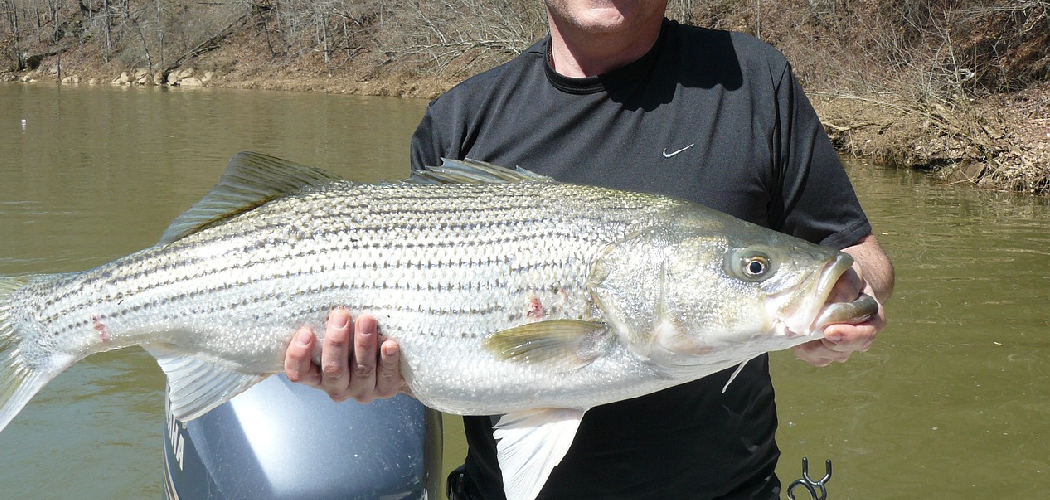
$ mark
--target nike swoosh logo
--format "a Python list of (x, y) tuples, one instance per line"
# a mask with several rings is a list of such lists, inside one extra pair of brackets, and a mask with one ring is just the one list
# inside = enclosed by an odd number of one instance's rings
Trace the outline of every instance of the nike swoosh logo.
[(664, 158), (670, 158), (689, 149), (695, 145), (695, 142), (684, 147), (671, 152), (667, 152), (667, 148), (664, 148), (662, 153)]

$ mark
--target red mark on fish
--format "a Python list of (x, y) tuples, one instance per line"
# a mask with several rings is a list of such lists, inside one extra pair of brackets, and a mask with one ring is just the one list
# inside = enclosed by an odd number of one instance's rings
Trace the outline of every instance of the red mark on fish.
[(93, 327), (98, 333), (99, 331), (100, 340), (104, 343), (109, 341), (109, 336), (105, 326), (101, 321), (100, 317), (96, 315), (92, 315), (91, 319), (93, 323)]
[(533, 295), (529, 297), (529, 302), (526, 311), (526, 316), (533, 320), (541, 320), (546, 316), (546, 312), (541, 301), (538, 297)]

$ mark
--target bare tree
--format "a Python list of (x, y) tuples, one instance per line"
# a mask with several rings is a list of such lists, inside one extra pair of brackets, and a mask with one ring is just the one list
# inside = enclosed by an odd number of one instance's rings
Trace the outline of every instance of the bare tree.
[(530, 45), (545, 32), (544, 17), (541, 4), (527, 0), (452, 0), (441, 2), (417, 0), (401, 4), (403, 8), (385, 20), (385, 30), (379, 46), (392, 58), (423, 61), (435, 71), (442, 71), (453, 61), (466, 57), (461, 71), (470, 71), (482, 53), (500, 54), (504, 57), (519, 53)]

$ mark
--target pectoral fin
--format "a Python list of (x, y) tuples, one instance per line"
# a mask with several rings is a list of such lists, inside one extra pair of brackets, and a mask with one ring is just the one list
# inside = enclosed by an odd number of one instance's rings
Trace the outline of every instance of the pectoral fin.
[(154, 356), (167, 376), (170, 410), (174, 417), (183, 422), (192, 420), (206, 413), (266, 378), (267, 375), (241, 373), (212, 361), (194, 358), (185, 354), (154, 345), (145, 349)]
[(605, 352), (610, 343), (607, 327), (604, 323), (580, 320), (567, 320), (561, 319), (535, 322), (500, 331), (485, 340), (484, 347), (498, 358), (519, 363), (542, 363), (553, 364), (564, 370), (572, 370), (586, 365)]
[(553, 469), (562, 459), (571, 445), (585, 411), (576, 409), (553, 408), (525, 410), (504, 415), (495, 426), (494, 436), (497, 440), (497, 456), (503, 474), (504, 488), (508, 500), (532, 500), (536, 498)]

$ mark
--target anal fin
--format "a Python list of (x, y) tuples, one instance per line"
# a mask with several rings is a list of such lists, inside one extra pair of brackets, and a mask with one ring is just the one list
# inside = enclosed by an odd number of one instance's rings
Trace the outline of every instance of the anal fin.
[(510, 413), (501, 417), (495, 427), (494, 435), (497, 440), (497, 452), (500, 468), (503, 472), (504, 489), (508, 500), (532, 500), (537, 497), (554, 467), (561, 461), (571, 445), (583, 416), (586, 410), (559, 408), (533, 409)]
[(268, 375), (242, 373), (209, 360), (197, 358), (159, 346), (149, 346), (145, 349), (157, 359), (158, 363), (167, 376), (168, 384), (169, 408), (174, 418), (186, 423), (204, 414), (265, 379)]

